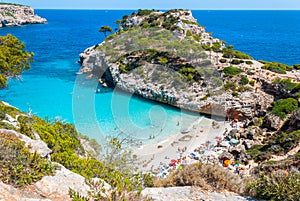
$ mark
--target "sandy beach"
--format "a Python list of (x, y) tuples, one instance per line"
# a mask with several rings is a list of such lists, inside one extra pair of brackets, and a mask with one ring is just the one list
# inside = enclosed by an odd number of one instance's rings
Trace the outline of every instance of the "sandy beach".
[[(157, 140), (156, 143), (148, 144), (142, 146), (134, 150), (134, 154), (136, 154), (141, 161), (146, 161), (141, 169), (144, 171), (148, 171), (157, 168), (162, 163), (169, 164), (172, 159), (178, 160), (181, 156), (186, 156), (194, 151), (194, 149), (207, 142), (208, 141), (213, 144), (217, 143), (216, 142), (216, 137), (221, 137), (225, 130), (225, 128), (230, 129), (230, 124), (227, 122), (210, 119), (205, 117), (200, 117), (202, 118), (192, 124), (189, 132), (185, 133), (179, 133), (175, 134), (163, 139)], [(217, 126), (212, 127), (213, 121), (217, 122)]]

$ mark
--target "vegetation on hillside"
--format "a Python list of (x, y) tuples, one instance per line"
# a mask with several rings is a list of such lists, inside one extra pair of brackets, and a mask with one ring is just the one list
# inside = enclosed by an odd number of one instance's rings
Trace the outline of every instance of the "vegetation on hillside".
[(225, 67), (223, 70), (223, 71), (226, 77), (227, 76), (234, 76), (240, 74), (242, 71), (243, 73), (243, 70), (239, 68), (231, 66), (229, 67)]
[(293, 70), (293, 67), (282, 63), (276, 62), (269, 62), (261, 60), (258, 61), (265, 65), (262, 66), (262, 69), (266, 69), (276, 73), (282, 74), (286, 74), (286, 71), (290, 71)]
[(29, 185), (39, 180), (44, 176), (53, 174), (55, 171), (55, 166), (51, 162), (46, 159), (42, 158), (38, 153), (32, 153), (25, 147), (25, 143), (16, 137), (12, 135), (8, 135), (0, 133), (0, 180), (5, 183), (12, 185), (16, 187), (21, 187), (25, 185)]
[[(19, 113), (24, 115), (18, 117), (18, 122), (21, 126), (19, 129), (10, 124), (11, 129), (18, 131), (34, 139), (33, 132), (36, 132), (52, 151), (51, 156), (51, 161), (60, 163), (68, 169), (83, 176), (89, 180), (96, 177), (102, 179), (106, 182), (111, 185), (113, 200), (121, 200), (126, 196), (128, 192), (135, 191), (139, 192), (142, 188), (142, 183), (144, 176), (134, 168), (137, 160), (130, 152), (123, 151), (122, 146), (118, 140), (113, 137), (109, 144), (109, 148), (111, 155), (107, 155), (107, 158), (100, 162), (93, 154), (86, 153), (80, 142), (81, 136), (77, 132), (73, 125), (56, 121), (48, 122), (35, 116), (31, 117), (25, 115), (15, 108), (0, 103), (0, 108), (2, 112), (15, 118)], [(13, 177), (9, 183), (14, 183), (18, 186), (22, 184), (25, 185), (38, 180), (44, 175), (52, 172), (53, 168), (51, 168), (49, 161), (40, 158), (39, 154), (29, 155), (23, 143), (19, 143), (15, 140), (11, 140), (8, 144), (3, 136), (0, 136), (1, 143), (5, 143), (6, 147), (2, 146), (2, 153), (7, 152), (1, 157), (16, 157), (12, 154), (22, 154), (14, 161), (14, 165), (10, 168), (21, 167), (14, 172), (10, 169), (3, 174), (1, 180), (5, 182), (2, 178)], [(42, 168), (33, 174), (28, 174), (28, 170), (22, 166), (29, 166), (33, 168)], [(7, 125), (0, 124), (0, 128), (6, 128)], [(12, 165), (9, 160), (7, 166)], [(18, 177), (13, 176), (17, 173)]]
[(289, 114), (298, 108), (298, 101), (296, 99), (290, 98), (286, 98), (288, 99), (281, 99), (273, 103), (273, 108), (271, 112), (273, 114), (283, 119), (285, 118), (287, 114)]

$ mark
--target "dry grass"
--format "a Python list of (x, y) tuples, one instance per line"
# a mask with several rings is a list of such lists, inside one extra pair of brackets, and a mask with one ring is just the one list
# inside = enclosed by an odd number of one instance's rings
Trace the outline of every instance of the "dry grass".
[(227, 190), (239, 193), (244, 193), (245, 189), (247, 185), (248, 181), (240, 179), (240, 177), (217, 165), (205, 164), (192, 164), (179, 171), (176, 171), (167, 178), (162, 180), (156, 180), (154, 184), (157, 187), (161, 187), (184, 186), (198, 186), (205, 190), (211, 190), (220, 192), (221, 191)]

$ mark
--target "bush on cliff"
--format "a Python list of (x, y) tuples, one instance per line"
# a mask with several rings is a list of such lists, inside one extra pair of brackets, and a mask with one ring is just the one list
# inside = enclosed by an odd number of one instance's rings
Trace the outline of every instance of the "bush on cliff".
[(286, 71), (289, 71), (293, 70), (293, 67), (288, 65), (277, 62), (273, 62), (259, 61), (264, 64), (262, 67), (264, 69), (266, 69), (276, 73), (282, 74), (286, 74)]
[(295, 64), (293, 65), (294, 69), (299, 70), (300, 70), (300, 64)]
[(255, 145), (249, 149), (247, 150), (247, 154), (249, 154), (254, 161), (257, 162), (263, 161), (269, 159), (272, 155), (279, 154), (285, 154), (297, 146), (300, 141), (300, 130), (290, 133), (284, 133), (286, 132), (278, 133), (274, 134), (265, 145)]
[(227, 76), (232, 76), (240, 74), (242, 71), (243, 73), (243, 70), (236, 67), (231, 66), (229, 67), (225, 67), (223, 70), (223, 71), (226, 77)]
[(25, 143), (21, 141), (16, 137), (0, 133), (0, 180), (5, 183), (12, 185), (16, 187), (20, 187), (25, 185), (29, 185), (41, 179), (43, 176), (52, 174), (55, 170), (55, 166), (51, 164), (51, 162), (47, 160), (42, 158), (39, 154), (35, 153), (30, 153), (30, 151), (25, 147)]
[(284, 79), (276, 78), (273, 82), (274, 84), (278, 84), (283, 88), (286, 90), (291, 91), (291, 92), (295, 90), (299, 90), (300, 89), (300, 85), (299, 83), (295, 83), (290, 80), (292, 79), (287, 78), (289, 79)]
[(273, 102), (273, 108), (271, 112), (273, 114), (283, 119), (285, 118), (287, 114), (289, 114), (298, 108), (298, 101), (296, 99), (290, 98), (286, 98), (288, 99), (281, 99), (275, 102)]
[(254, 197), (260, 198), (266, 200), (270, 200), (279, 201), (283, 200), (288, 201), (292, 201), (299, 200), (300, 196), (300, 174), (297, 172), (275, 172), (268, 175), (262, 174), (249, 185), (249, 194)]

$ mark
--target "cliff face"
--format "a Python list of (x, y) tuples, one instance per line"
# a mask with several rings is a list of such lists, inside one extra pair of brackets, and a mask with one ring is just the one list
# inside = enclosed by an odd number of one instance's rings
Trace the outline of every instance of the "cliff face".
[(0, 28), (2, 27), (13, 26), (17, 26), (27, 24), (33, 24), (44, 23), (48, 21), (46, 19), (34, 14), (34, 9), (30, 7), (26, 6), (16, 5), (4, 4), (0, 4)]
[(288, 72), (284, 75), (269, 71), (264, 67), (264, 63), (256, 61), (250, 56), (235, 50), (231, 46), (226, 47), (223, 41), (212, 37), (197, 21), (189, 10), (172, 10), (167, 12), (147, 11), (125, 16), (119, 21), (121, 29), (107, 38), (103, 43), (87, 49), (80, 56), (82, 67), (81, 71), (85, 73), (91, 73), (103, 78), (108, 82), (125, 91), (139, 95), (149, 99), (161, 102), (192, 111), (221, 116), (227, 116), (245, 118), (250, 118), (266, 111), (274, 100), (275, 95), (265, 87), (266, 83), (272, 86), (272, 81), (277, 77), (284, 79), (289, 78), (297, 81), (298, 71)]

